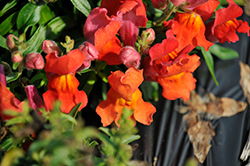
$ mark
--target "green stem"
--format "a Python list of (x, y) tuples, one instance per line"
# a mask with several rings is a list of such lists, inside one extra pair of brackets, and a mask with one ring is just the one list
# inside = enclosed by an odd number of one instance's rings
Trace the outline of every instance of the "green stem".
[(164, 14), (164, 17), (161, 18), (157, 21), (153, 23), (154, 26), (162, 24), (163, 22), (169, 18), (176, 8), (174, 5), (170, 10), (169, 12), (166, 7)]

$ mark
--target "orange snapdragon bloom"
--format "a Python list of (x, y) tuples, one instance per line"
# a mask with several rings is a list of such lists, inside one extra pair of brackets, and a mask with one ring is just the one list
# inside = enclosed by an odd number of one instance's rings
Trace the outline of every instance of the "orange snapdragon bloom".
[(47, 87), (48, 89), (43, 95), (44, 101), (46, 106), (49, 110), (53, 109), (54, 100), (58, 100), (62, 102), (61, 107), (61, 111), (65, 113), (69, 113), (77, 104), (81, 102), (82, 104), (79, 111), (87, 105), (88, 99), (86, 93), (78, 90), (79, 83), (77, 79), (74, 75), (76, 70), (82, 65), (85, 59), (85, 54), (78, 49), (70, 50), (67, 55), (65, 55), (58, 57), (56, 52), (52, 52), (46, 55), (46, 62), (45, 69), (48, 79), (48, 83)]
[(176, 39), (172, 33), (170, 29), (166, 33), (167, 39), (164, 39), (162, 42), (155, 45), (149, 50), (149, 57), (146, 57), (142, 63), (144, 68), (144, 74), (149, 80), (156, 81), (164, 88), (162, 94), (165, 98), (170, 100), (174, 100), (178, 98), (185, 100), (189, 99), (190, 95), (190, 91), (195, 90), (195, 84), (196, 80), (191, 73), (200, 65), (200, 60), (199, 62), (200, 57), (195, 54), (191, 55), (186, 54), (190, 51), (190, 46), (187, 47), (180, 51), (178, 51), (178, 43)]
[(124, 73), (120, 71), (116, 71), (109, 76), (108, 79), (111, 87), (107, 94), (107, 100), (100, 102), (96, 109), (97, 114), (101, 117), (101, 121), (104, 127), (110, 125), (114, 120), (118, 126), (118, 121), (121, 115), (123, 108), (125, 107), (133, 111), (133, 114), (131, 118), (143, 124), (148, 125), (153, 121), (152, 116), (156, 111), (155, 107), (151, 104), (143, 101), (141, 92), (138, 88), (141, 83), (142, 83), (143, 79), (142, 70), (138, 70), (135, 68), (130, 68)]
[(79, 107), (79, 111), (87, 105), (87, 101), (88, 101), (86, 93), (84, 91), (80, 91), (76, 88), (79, 86), (79, 83), (73, 74), (61, 75), (53, 74), (49, 79), (48, 86), (47, 84), (48, 89), (43, 95), (44, 101), (49, 110), (53, 110), (53, 105), (55, 100), (58, 100), (62, 102), (61, 109), (62, 112), (66, 113), (70, 113), (70, 112), (77, 104), (81, 102), (82, 104), (80, 108)]

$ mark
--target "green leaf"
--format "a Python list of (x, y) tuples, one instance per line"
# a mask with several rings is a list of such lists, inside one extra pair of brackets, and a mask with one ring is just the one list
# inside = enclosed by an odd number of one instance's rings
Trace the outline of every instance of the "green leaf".
[(83, 89), (88, 96), (92, 90), (93, 86), (94, 85), (96, 80), (96, 76), (95, 72), (91, 72), (89, 77), (83, 88)]
[(103, 127), (99, 127), (99, 130), (103, 132), (109, 136), (111, 137), (113, 135), (110, 129), (108, 128)]
[(42, 6), (38, 6), (34, 4), (30, 3), (27, 3), (20, 11), (17, 17), (17, 28), (19, 29), (23, 27), (25, 27), (24, 33), (27, 29), (29, 28), (27, 27), (34, 25), (39, 22), (40, 18), (40, 11)]
[(6, 77), (6, 82), (9, 83), (13, 81), (17, 80), (22, 73), (16, 72), (11, 72), (13, 73), (9, 73)]
[(4, 9), (0, 10), (0, 17), (6, 13), (6, 12), (12, 8), (17, 4), (17, 0), (13, 0), (9, 2), (2, 8)]
[(217, 44), (214, 44), (214, 45), (210, 47), (209, 51), (213, 54), (219, 58), (223, 60), (227, 60), (232, 59), (240, 57), (239, 56), (238, 52), (230, 48), (228, 48), (221, 46)]
[(86, 0), (71, 0), (72, 4), (80, 11), (87, 17), (89, 14), (91, 10), (91, 7), (88, 1)]
[(204, 51), (206, 50), (202, 47), (199, 47), (201, 48), (201, 51), (204, 57), (206, 63), (213, 79), (216, 85), (218, 86), (218, 82), (215, 76), (214, 71), (214, 63), (213, 58), (210, 52), (208, 51)]
[(5, 35), (13, 26), (15, 24), (17, 13), (14, 13), (12, 14), (7, 18), (0, 24), (0, 35)]
[(10, 119), (6, 122), (5, 126), (8, 126), (16, 124), (21, 124), (26, 122), (26, 121), (23, 117), (19, 116), (20, 117), (17, 117)]
[(53, 19), (54, 14), (53, 13), (47, 5), (43, 5), (41, 8), (40, 13), (40, 17), (39, 24), (44, 24), (51, 20), (52, 19)]
[(69, 28), (74, 26), (75, 24), (76, 23), (71, 20), (73, 19), (68, 16), (63, 16), (61, 17), (57, 17), (50, 21), (47, 25), (47, 32), (46, 34), (47, 38), (53, 39), (57, 37), (61, 31), (65, 28)]
[(79, 103), (70, 111), (69, 115), (73, 116), (71, 117), (76, 117), (76, 116), (79, 111), (80, 106), (81, 108), (82, 103)]
[(1, 34), (0, 36), (0, 47), (4, 48), (8, 50), (8, 47), (6, 45), (6, 40)]
[(105, 73), (99, 72), (97, 73), (100, 78), (106, 83), (108, 83), (107, 75)]
[(46, 27), (45, 27), (42, 25), (39, 26), (39, 27), (31, 38), (26, 42), (27, 48), (25, 49), (23, 54), (25, 55), (32, 52), (37, 52), (40, 47), (41, 47), (42, 43), (46, 38)]
[(1, 142), (1, 147), (2, 149), (7, 151), (11, 149), (13, 146), (13, 140), (14, 142), (13, 138), (10, 138), (6, 139), (2, 144)]
[(140, 139), (140, 135), (131, 135), (130, 137), (125, 139), (124, 141), (123, 139), (123, 143), (124, 143), (128, 144), (136, 140)]

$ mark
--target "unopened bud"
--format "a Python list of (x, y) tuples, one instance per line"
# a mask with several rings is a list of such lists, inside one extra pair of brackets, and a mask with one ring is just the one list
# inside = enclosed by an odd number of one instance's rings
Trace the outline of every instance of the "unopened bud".
[(141, 35), (141, 39), (142, 39), (144, 45), (148, 45), (152, 44), (155, 39), (155, 31), (151, 28), (148, 29), (143, 31)]
[(95, 47), (95, 46), (88, 42), (86, 42), (82, 43), (79, 47), (79, 48), (85, 55), (85, 61), (84, 61), (82, 66), (77, 70), (80, 71), (81, 71), (90, 67), (92, 59), (93, 60), (98, 59), (99, 52), (98, 51)]
[(140, 61), (141, 57), (139, 53), (131, 46), (127, 46), (123, 47), (120, 53), (120, 56), (121, 60), (125, 66), (129, 68), (132, 67), (138, 68), (140, 64)]
[(27, 54), (24, 58), (24, 64), (25, 68), (29, 70), (34, 69), (43, 69), (44, 67), (44, 60), (41, 54), (37, 53), (29, 53), (31, 54)]
[(15, 51), (11, 53), (12, 62), (17, 63), (21, 62), (23, 58), (22, 53), (18, 51)]
[(51, 40), (44, 40), (42, 44), (42, 48), (41, 48), (44, 52), (48, 54), (56, 51), (57, 53), (57, 55), (61, 55), (62, 52), (58, 45), (53, 41)]
[(168, 5), (168, 0), (151, 0), (152, 3), (155, 9), (156, 8), (162, 10), (166, 8)]
[(6, 40), (6, 45), (10, 51), (11, 52), (18, 50), (17, 49), (16, 43), (15, 40), (19, 41), (17, 40), (19, 39), (15, 36), (11, 34), (9, 35), (8, 36)]

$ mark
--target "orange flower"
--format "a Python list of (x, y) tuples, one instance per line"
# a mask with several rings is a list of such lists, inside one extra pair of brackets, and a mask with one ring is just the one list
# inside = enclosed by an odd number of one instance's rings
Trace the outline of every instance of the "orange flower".
[(138, 88), (143, 81), (142, 70), (140, 71), (134, 68), (129, 68), (124, 75), (121, 71), (117, 71), (111, 74), (108, 78), (111, 87), (107, 94), (107, 100), (103, 101), (97, 106), (96, 110), (97, 114), (101, 117), (101, 121), (104, 126), (109, 126), (114, 120), (118, 126), (117, 122), (121, 115), (123, 108), (125, 107), (131, 110), (133, 110), (133, 114), (131, 118), (143, 124), (148, 125), (153, 121), (152, 116), (156, 111), (155, 107), (151, 104), (143, 101), (141, 92)]
[(82, 104), (80, 108), (79, 107), (79, 111), (87, 105), (87, 101), (88, 101), (86, 93), (83, 91), (79, 91), (78, 89), (79, 83), (77, 79), (71, 74), (63, 75), (57, 75), (55, 74), (50, 77), (48, 84), (48, 89), (43, 95), (44, 100), (45, 104), (49, 110), (53, 110), (53, 105), (55, 100), (58, 100), (62, 102), (61, 109), (61, 111), (65, 113), (69, 113), (77, 104), (81, 102)]
[(59, 57), (57, 56), (57, 52), (52, 52), (46, 55), (46, 60), (45, 71), (48, 72), (55, 73), (59, 75), (64, 75), (75, 72), (83, 63), (85, 59), (85, 55), (82, 51), (78, 49), (74, 49), (74, 50), (69, 51), (67, 55), (64, 55)]
[(3, 121), (8, 120), (14, 117), (4, 114), (4, 110), (11, 110), (22, 113), (23, 104), (25, 103), (19, 101), (10, 90), (8, 90), (6, 86), (1, 82), (0, 83), (0, 95), (1, 93), (0, 102), (0, 114), (1, 118)]
[(204, 47), (207, 52), (209, 48), (209, 47), (213, 45), (214, 44), (205, 39), (205, 29), (206, 31), (205, 25), (200, 15), (194, 12), (190, 12), (192, 13), (176, 13), (174, 20), (171, 20), (164, 24), (171, 27), (173, 31), (173, 34), (176, 35), (176, 38), (179, 43), (178, 51), (179, 50), (181, 50), (187, 46), (191, 44), (193, 50), (196, 46), (200, 46)]

